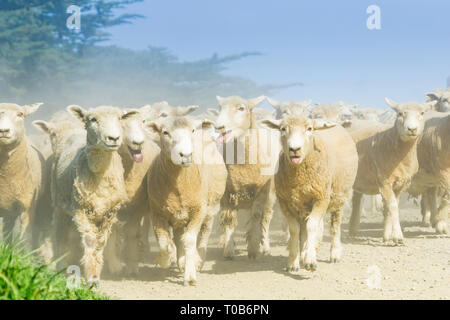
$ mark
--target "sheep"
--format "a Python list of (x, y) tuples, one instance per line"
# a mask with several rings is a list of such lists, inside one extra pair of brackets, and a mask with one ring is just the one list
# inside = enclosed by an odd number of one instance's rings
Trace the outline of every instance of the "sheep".
[(42, 103), (21, 106), (13, 103), (0, 103), (0, 215), (3, 219), (3, 239), (11, 242), (13, 229), (17, 218), (20, 222), (20, 238), (25, 238), (27, 244), (37, 249), (38, 241), (37, 219), (41, 218), (37, 212), (41, 200), (45, 194), (47, 183), (45, 174), (46, 170), (45, 158), (29, 141), (25, 132), (24, 119), (38, 110)]
[(150, 105), (146, 105), (140, 108), (143, 118), (147, 120), (151, 121), (155, 120), (159, 118), (179, 116), (183, 116), (189, 114), (193, 112), (199, 108), (197, 105), (183, 106), (172, 107), (167, 101), (161, 101)]
[[(423, 135), (417, 147), (417, 153), (419, 165), (419, 171), (414, 177), (408, 192), (414, 196), (422, 195), (422, 199), (421, 204), (424, 222), (429, 222), (430, 218), (427, 214), (427, 212), (431, 214), (431, 222), (438, 233), (449, 233), (449, 229), (447, 223), (448, 212), (449, 208), (448, 204), (450, 193), (450, 142), (450, 113), (445, 113), (435, 112), (428, 115), (429, 119), (425, 122)], [(439, 189), (442, 193), (441, 202), (438, 209), (435, 201)]]
[[(283, 102), (279, 102), (271, 98), (267, 98), (267, 100), (270, 104), (275, 110), (273, 116), (276, 119), (280, 119), (286, 115), (294, 115), (292, 114), (308, 116), (309, 114), (309, 108), (312, 102), (311, 99), (303, 101), (293, 102), (295, 101)], [(265, 119), (260, 119), (263, 120)]]
[(342, 245), (340, 239), (340, 227), (343, 208), (349, 197), (357, 173), (358, 159), (356, 147), (351, 137), (344, 128), (329, 121), (320, 119), (309, 119), (303, 116), (286, 116), (280, 120), (265, 120), (261, 122), (269, 128), (279, 130), (281, 134), (282, 151), (279, 157), (279, 167), (275, 177), (276, 193), (282, 212), (288, 221), (290, 236), (288, 245), (289, 255), (287, 266), (288, 272), (297, 271), (301, 264), (307, 270), (313, 271), (317, 269), (316, 252), (316, 246), (321, 238), (324, 214), (331, 212), (331, 239), (330, 261), (334, 263), (340, 261), (342, 254)]
[[(123, 142), (118, 151), (122, 161), (126, 190), (128, 197), (128, 201), (124, 203), (118, 214), (118, 218), (121, 222), (122, 228), (116, 225), (115, 229), (107, 246), (106, 250), (110, 250), (108, 256), (110, 260), (106, 261), (111, 274), (119, 273), (122, 270), (120, 256), (123, 251), (128, 274), (133, 275), (138, 274), (138, 264), (143, 254), (150, 251), (148, 240), (148, 233), (149, 225), (140, 226), (143, 218), (148, 216), (149, 209), (147, 195), (147, 173), (151, 165), (160, 152), (160, 148), (152, 141), (147, 136), (144, 127), (144, 120), (141, 113), (142, 108), (133, 114), (127, 117), (121, 122), (123, 133)], [(124, 234), (123, 246), (122, 247), (120, 235)], [(124, 110), (128, 113), (133, 110)]]
[(79, 106), (73, 105), (66, 108), (74, 117), (84, 123), (86, 134), (80, 134), (69, 139), (70, 143), (65, 143), (61, 150), (54, 168), (55, 196), (54, 210), (55, 230), (55, 255), (60, 256), (68, 251), (69, 255), (60, 263), (78, 264), (80, 260), (84, 268), (84, 274), (88, 284), (98, 284), (103, 265), (103, 252), (120, 207), (128, 200), (124, 178), (124, 171), (118, 151), (122, 142), (122, 133), (121, 122), (136, 112), (123, 113), (120, 109), (107, 106), (101, 106), (88, 111)]
[(437, 101), (436, 105), (434, 107), (435, 110), (439, 112), (449, 112), (450, 110), (450, 87), (445, 90), (441, 89), (442, 88), (438, 88), (431, 92), (426, 94), (427, 100), (428, 101)]
[(157, 263), (164, 268), (168, 268), (172, 261), (173, 249), (170, 234), (170, 227), (172, 227), (175, 241), (178, 265), (180, 269), (184, 271), (184, 284), (196, 285), (196, 270), (200, 270), (205, 257), (208, 239), (211, 232), (213, 217), (219, 210), (220, 200), (224, 194), (227, 176), (227, 172), (222, 158), (213, 140), (200, 129), (210, 126), (211, 122), (207, 120), (200, 122), (184, 117), (175, 117), (147, 123), (148, 129), (159, 135), (161, 151), (153, 163), (148, 174), (147, 184), (148, 198), (154, 232), (160, 249)]
[(269, 235), (268, 231), (273, 212), (275, 200), (273, 174), (272, 168), (280, 149), (276, 144), (272, 151), (273, 155), (268, 153), (261, 142), (257, 124), (253, 112), (254, 107), (266, 98), (263, 96), (248, 100), (237, 96), (224, 97), (217, 96), (220, 108), (220, 112), (216, 122), (216, 128), (221, 132), (217, 140), (225, 149), (223, 153), (228, 172), (228, 177), (226, 191), (221, 203), (220, 223), (224, 230), (223, 238), (224, 248), (223, 254), (226, 259), (232, 259), (234, 255), (234, 245), (233, 236), (237, 223), (237, 211), (242, 209), (251, 211), (246, 238), (247, 239), (248, 255), (249, 259), (255, 259), (259, 253), (268, 254), (270, 249)]
[(313, 107), (310, 111), (310, 118), (315, 119), (326, 119), (340, 124), (345, 127), (349, 126), (352, 121), (353, 115), (349, 108), (345, 106), (341, 106), (340, 104), (320, 104)]
[(391, 240), (396, 244), (403, 244), (403, 234), (400, 226), (398, 202), (402, 192), (408, 188), (412, 178), (417, 172), (419, 167), (417, 157), (417, 142), (422, 133), (424, 124), (424, 113), (433, 107), (436, 102), (419, 103), (415, 102), (396, 103), (387, 98), (386, 103), (398, 113), (394, 126), (384, 126), (376, 123), (375, 128), (367, 125), (365, 129), (349, 131), (356, 143), (358, 152), (359, 160), (358, 172), (353, 189), (352, 212), (350, 223), (350, 236), (357, 234), (360, 218), (362, 194), (374, 195), (380, 193), (383, 199), (385, 220), (383, 238), (386, 243)]

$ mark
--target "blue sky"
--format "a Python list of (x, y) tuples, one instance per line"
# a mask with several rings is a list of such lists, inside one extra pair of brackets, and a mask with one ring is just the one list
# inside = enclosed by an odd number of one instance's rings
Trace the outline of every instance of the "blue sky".
[[(424, 101), (424, 93), (438, 87), (444, 87), (450, 72), (450, 0), (370, 0), (307, 0), (196, 0), (186, 1), (176, 0), (145, 1), (126, 8), (127, 12), (139, 13), (147, 17), (132, 24), (113, 28), (110, 44), (136, 49), (144, 49), (150, 45), (167, 47), (182, 60), (193, 60), (209, 57), (213, 54), (225, 55), (249, 51), (260, 51), (262, 56), (252, 57), (230, 64), (226, 73), (248, 77), (260, 84), (269, 83), (279, 84), (301, 82), (303, 86), (279, 91), (273, 97), (280, 100), (302, 100), (312, 98), (314, 102), (327, 103), (342, 100), (364, 106), (385, 107), (384, 96), (399, 101)], [(374, 4), (381, 8), (381, 30), (370, 30), (366, 29), (367, 7)]]

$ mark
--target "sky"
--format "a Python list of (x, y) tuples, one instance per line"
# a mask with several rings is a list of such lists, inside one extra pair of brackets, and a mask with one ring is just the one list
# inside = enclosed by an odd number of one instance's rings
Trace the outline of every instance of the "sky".
[[(316, 103), (329, 103), (341, 100), (366, 106), (385, 108), (384, 96), (397, 101), (424, 101), (424, 94), (438, 87), (445, 87), (447, 78), (450, 74), (450, 0), (307, 0), (193, 0), (189, 1), (175, 0), (144, 1), (125, 8), (125, 12), (139, 13), (146, 17), (132, 24), (111, 28), (112, 37), (109, 43), (133, 49), (146, 49), (149, 45), (166, 47), (182, 61), (190, 61), (209, 57), (216, 53), (220, 56), (256, 50), (262, 54), (229, 64), (225, 74), (244, 76), (260, 84), (273, 84), (302, 83), (303, 85), (277, 91), (272, 97), (278, 100), (301, 100), (312, 99)], [(370, 15), (366, 11), (371, 4), (380, 7), (381, 30), (369, 30), (365, 24)]]

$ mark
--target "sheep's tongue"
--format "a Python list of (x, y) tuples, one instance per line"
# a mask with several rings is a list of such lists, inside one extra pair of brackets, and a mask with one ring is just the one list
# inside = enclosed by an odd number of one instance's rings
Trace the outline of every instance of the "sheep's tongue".
[(223, 144), (226, 140), (229, 134), (228, 132), (222, 134), (217, 138), (217, 142), (221, 144)]
[(291, 157), (291, 162), (296, 163), (294, 164), (298, 164), (300, 162), (301, 158), (299, 157)]
[(142, 150), (131, 150), (130, 148), (130, 151), (134, 161), (138, 163), (142, 162), (143, 160), (143, 155), (141, 151)]

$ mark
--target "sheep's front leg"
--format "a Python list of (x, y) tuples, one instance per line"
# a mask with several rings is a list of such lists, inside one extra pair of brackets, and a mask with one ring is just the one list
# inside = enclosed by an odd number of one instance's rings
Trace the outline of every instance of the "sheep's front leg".
[(251, 259), (255, 259), (260, 252), (264, 254), (270, 254), (269, 227), (273, 212), (273, 208), (275, 201), (275, 196), (274, 192), (270, 192), (273, 182), (268, 181), (268, 183), (255, 199), (252, 207), (250, 219), (248, 222), (247, 241), (248, 249), (248, 257)]
[(287, 215), (286, 219), (288, 224), (289, 232), (288, 250), (289, 254), (288, 258), (287, 269), (288, 272), (295, 272), (299, 270), (300, 266), (300, 250), (299, 246), (300, 242), (300, 225), (296, 218)]
[(112, 228), (111, 234), (107, 242), (105, 250), (105, 257), (107, 262), (108, 270), (112, 275), (120, 273), (122, 269), (122, 265), (120, 257), (121, 247), (120, 238), (120, 227), (117, 222)]
[(85, 269), (85, 275), (88, 284), (99, 285), (100, 276), (103, 266), (103, 252), (107, 242), (108, 237), (111, 231), (111, 226), (102, 224), (100, 228), (89, 220), (83, 212), (78, 212), (75, 217), (75, 221), (78, 231), (80, 232), (82, 245), (84, 250), (81, 261)]
[(178, 267), (182, 273), (185, 269), (185, 253), (184, 246), (182, 241), (182, 237), (184, 233), (184, 228), (175, 228), (177, 229), (173, 229), (174, 240), (176, 249)]
[(173, 243), (170, 237), (169, 223), (167, 219), (157, 214), (152, 214), (152, 223), (155, 235), (160, 249), (159, 254), (155, 262), (163, 268), (169, 268), (172, 262), (174, 253)]
[(397, 197), (393, 191), (389, 186), (386, 186), (381, 189), (381, 193), (383, 198), (384, 206), (384, 234), (383, 238), (385, 242), (387, 242), (392, 239), (395, 244), (403, 244), (403, 236), (400, 225), (399, 218), (399, 212), (398, 201)]
[(184, 281), (184, 285), (196, 285), (197, 280), (196, 269), (199, 262), (200, 258), (197, 251), (197, 239), (199, 231), (201, 227), (202, 222), (199, 216), (198, 218), (191, 220), (191, 221), (186, 228), (185, 232), (182, 237), (182, 242), (184, 247), (185, 253), (185, 260)]
[(16, 219), (17, 219), (17, 215), (9, 213), (5, 213), (7, 214), (3, 216), (3, 240), (7, 243), (11, 243), (13, 239), (13, 231)]
[(431, 216), (430, 205), (429, 194), (429, 190), (427, 190), (422, 194), (421, 198), (421, 202), (420, 202), (422, 218), (422, 224), (427, 227), (431, 226), (431, 219), (430, 221)]
[(19, 218), (20, 220), (20, 239), (24, 239), (26, 245), (32, 248), (32, 228), (33, 220), (32, 222), (33, 215), (31, 210), (35, 210), (33, 209), (28, 210), (30, 211), (25, 211), (21, 213)]
[(448, 234), (449, 232), (447, 224), (449, 205), (448, 194), (444, 194), (441, 199), (441, 202), (438, 208), (437, 203), (437, 188), (432, 188), (428, 194), (431, 214), (431, 218), (430, 220), (432, 225), (436, 230), (437, 233), (444, 234)]
[(141, 232), (142, 228), (140, 224), (141, 216), (137, 214), (133, 214), (124, 226), (123, 228), (124, 234), (124, 259), (126, 263), (127, 275), (134, 275), (138, 274), (138, 266), (141, 254), (145, 245), (141, 236)]
[(220, 224), (224, 230), (223, 238), (222, 239), (224, 247), (223, 255), (225, 259), (233, 259), (234, 255), (234, 241), (233, 237), (234, 235), (234, 231), (237, 225), (237, 209), (223, 208), (220, 213)]
[(202, 224), (199, 234), (199, 238), (197, 247), (198, 249), (198, 253), (200, 257), (199, 265), (197, 267), (199, 271), (202, 269), (204, 262), (206, 258), (207, 247), (209, 239), (212, 229), (214, 219), (214, 215), (220, 210), (220, 205), (218, 204), (208, 208), (208, 212)]
[(330, 262), (335, 263), (340, 261), (342, 256), (341, 232), (341, 226), (342, 208), (334, 212), (333, 211), (331, 215), (330, 232), (332, 238), (331, 240), (330, 257)]
[(306, 270), (315, 271), (317, 268), (316, 251), (317, 239), (320, 231), (321, 225), (321, 221), (326, 212), (328, 206), (329, 200), (316, 201), (313, 206), (312, 210), (308, 217), (306, 217), (306, 240), (303, 246), (301, 256), (303, 264)]
[(352, 211), (350, 220), (350, 224), (349, 235), (352, 237), (356, 236), (357, 233), (359, 228), (361, 214), (363, 201), (362, 200), (363, 194), (356, 191), (353, 191), (352, 204)]

